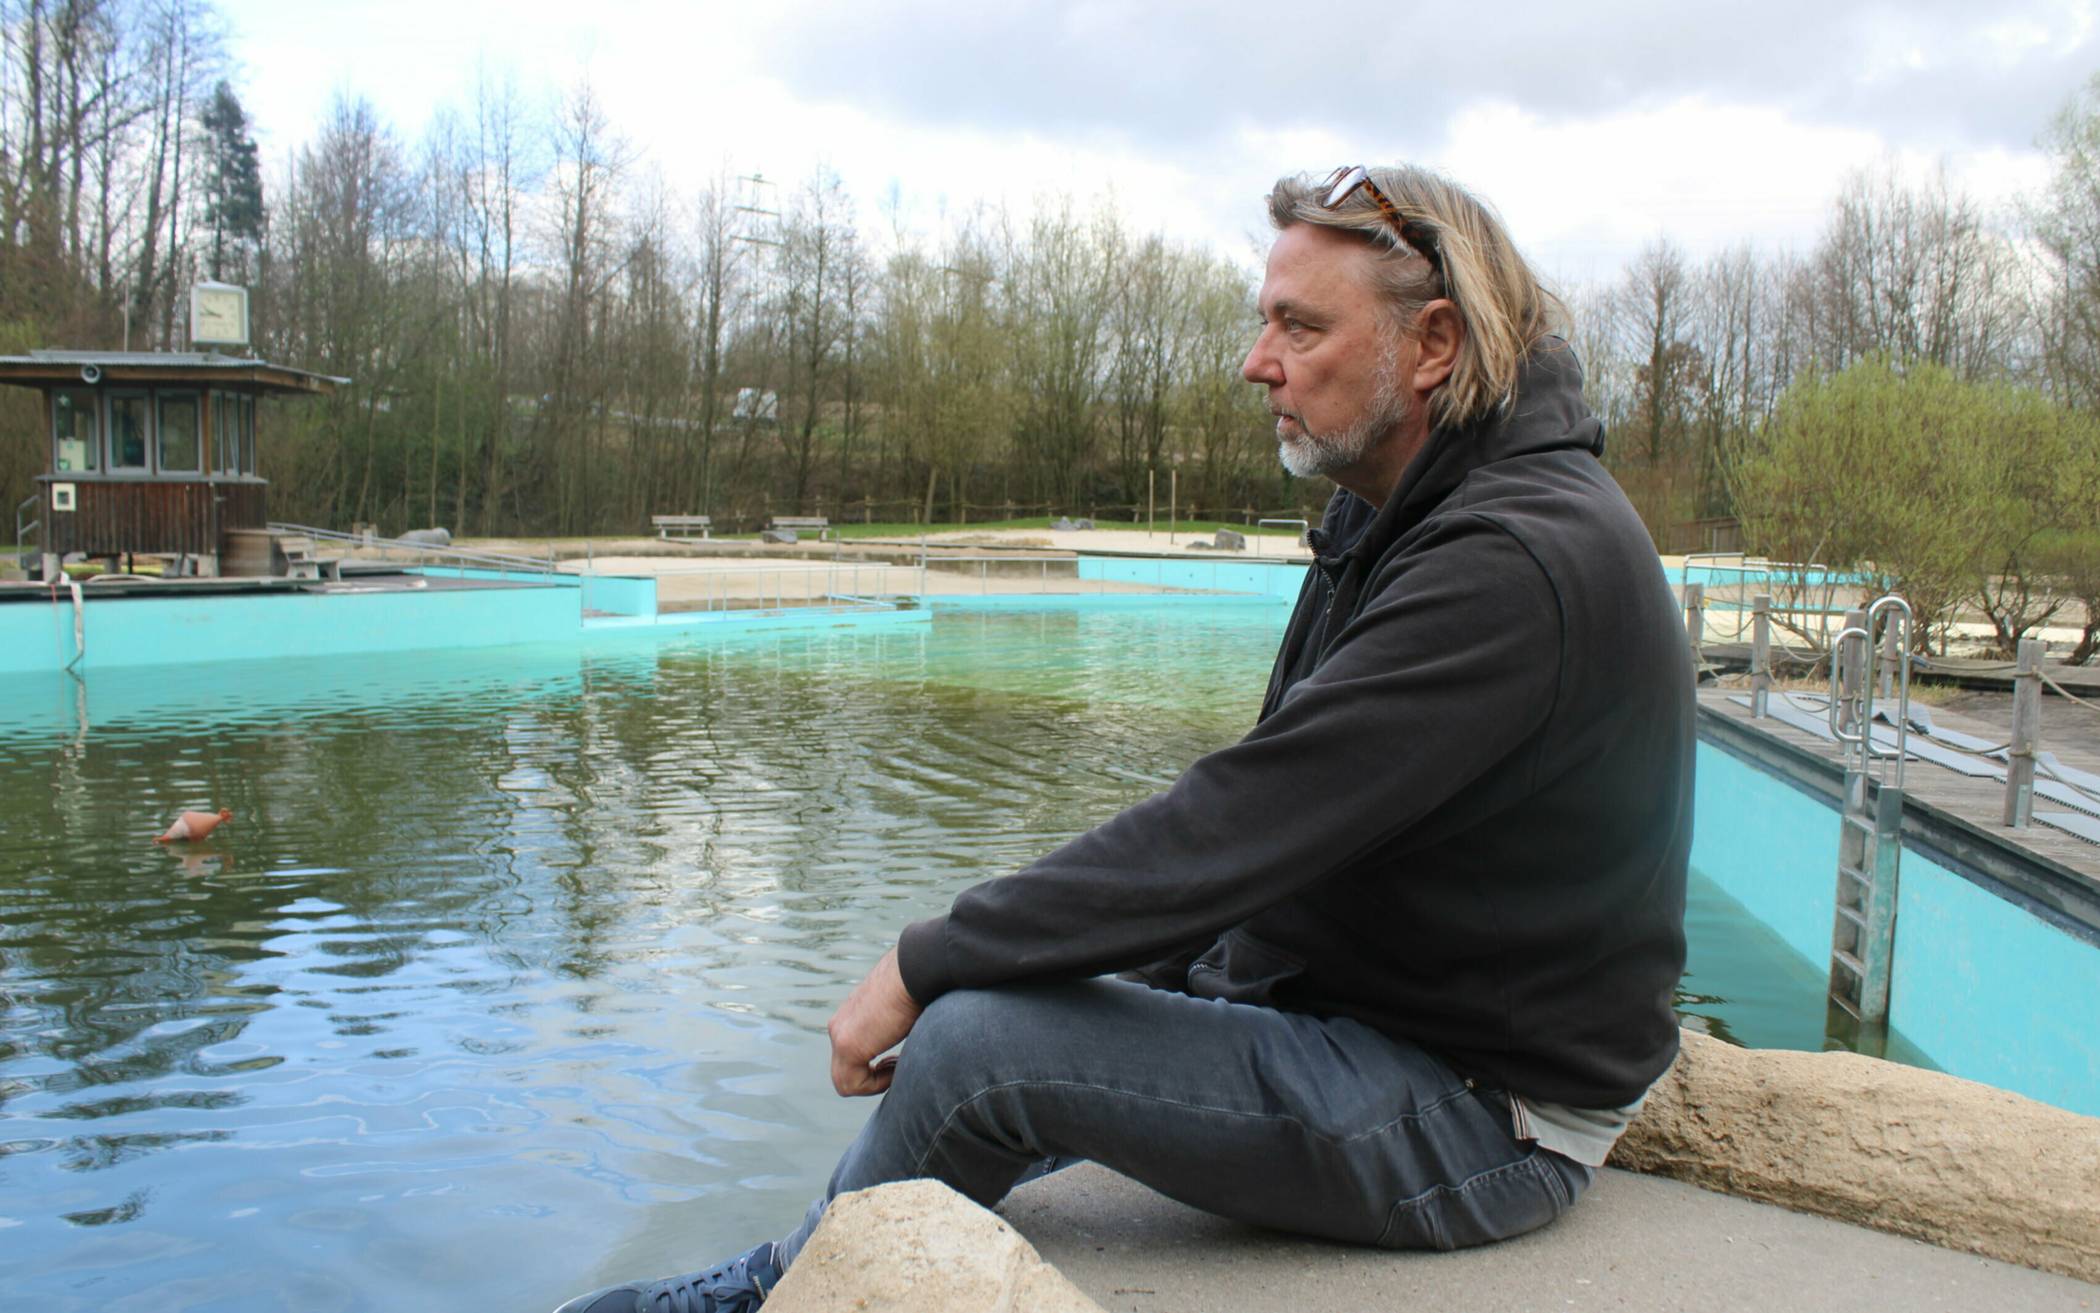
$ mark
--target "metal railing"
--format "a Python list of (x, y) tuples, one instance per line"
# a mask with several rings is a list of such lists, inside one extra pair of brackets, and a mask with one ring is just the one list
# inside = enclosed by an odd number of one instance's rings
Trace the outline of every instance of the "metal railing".
[[(1910, 654), (1913, 618), (1909, 604), (1892, 593), (1876, 600), (1857, 624), (1849, 621), (1836, 638), (1837, 659), (1832, 662), (1829, 720), (1832, 733), (1845, 749), (1848, 775), (1854, 773), (1898, 789), (1902, 788), (1909, 722)], [(1873, 740), (1876, 688), (1885, 682), (1884, 660), (1894, 665), (1896, 703), (1894, 749), (1884, 748)], [(1880, 773), (1873, 769), (1877, 761), (1885, 766)]]
[(533, 574), (558, 573), (558, 560), (551, 554), (545, 559), (466, 550), (457, 547), (385, 538), (369, 533), (350, 533), (282, 522), (270, 522), (267, 527), (273, 532), (304, 535), (315, 541), (344, 545), (356, 550), (410, 553), (416, 564), (451, 563), (462, 569), (484, 569)]
[[(1304, 544), (1309, 527), (1309, 521), (1298, 518), (1261, 518), (1256, 523), (1257, 528), (1273, 525), (1284, 526), (1296, 526), (1299, 530), (1296, 542), (1300, 545)], [(1261, 540), (1265, 535), (1257, 533), (1249, 536), (1253, 539), (1255, 555), (1261, 555)]]
[(35, 508), (39, 503), (39, 494), (32, 493), (15, 507), (15, 548), (19, 553), (27, 539), (28, 532), (35, 531), (38, 536), (38, 546), (41, 550), (43, 538), (40, 518), (25, 520), (25, 511)]

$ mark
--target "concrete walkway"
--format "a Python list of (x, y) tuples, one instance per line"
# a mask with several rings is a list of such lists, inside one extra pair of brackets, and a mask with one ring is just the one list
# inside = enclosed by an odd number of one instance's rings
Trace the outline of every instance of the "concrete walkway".
[(1829, 1310), (1856, 1313), (2100, 1310), (2100, 1287), (1894, 1236), (1722, 1195), (1670, 1180), (1609, 1169), (1569, 1214), (1543, 1231), (1489, 1248), (1445, 1254), (1396, 1253), (1350, 1248), (1263, 1232), (1202, 1214), (1096, 1166), (1082, 1165), (1020, 1188), (998, 1210), (1048, 1259), (1109, 1313), (1360, 1313), (1412, 1310), (1683, 1310), (1709, 1313)]

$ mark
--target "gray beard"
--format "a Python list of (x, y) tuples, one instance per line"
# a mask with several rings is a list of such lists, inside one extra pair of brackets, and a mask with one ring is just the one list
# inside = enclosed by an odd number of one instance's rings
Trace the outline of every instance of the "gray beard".
[(1303, 478), (1329, 475), (1360, 462), (1380, 437), (1409, 418), (1409, 398), (1402, 395), (1397, 378), (1397, 352), (1388, 354), (1374, 375), (1374, 390), (1364, 410), (1346, 427), (1334, 433), (1321, 434), (1306, 430), (1299, 419), (1300, 435), (1294, 438), (1279, 436), (1278, 455), (1285, 469), (1293, 476)]

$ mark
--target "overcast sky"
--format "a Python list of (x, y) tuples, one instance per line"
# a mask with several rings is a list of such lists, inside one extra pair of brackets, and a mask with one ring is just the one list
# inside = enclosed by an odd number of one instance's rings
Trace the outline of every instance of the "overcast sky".
[(1891, 163), (1919, 177), (1941, 165), (1979, 201), (2008, 207), (2047, 176), (2036, 141), (2062, 103), (2100, 67), (2095, 0), (1700, 3), (1417, 4), (1408, 0), (1012, 3), (995, 0), (760, 0), (752, 4), (409, 0), (223, 0), (242, 93), (272, 166), (313, 135), (336, 94), (367, 96), (405, 141), (416, 139), (439, 104), (466, 105), (481, 67), (546, 106), (587, 76), (621, 135), (677, 189), (695, 188), (724, 164), (794, 184), (823, 163), (842, 175), (864, 227), (932, 230), (982, 202), (1027, 209), (1042, 194), (1112, 199), (1129, 220), (1248, 258), (1265, 240), (1260, 198), (1278, 173), (1408, 159), (1440, 166), (1493, 201), (1541, 268), (1565, 281), (1608, 276), (1643, 245), (1665, 234), (1696, 255), (1739, 243), (1806, 249), (1849, 171)]

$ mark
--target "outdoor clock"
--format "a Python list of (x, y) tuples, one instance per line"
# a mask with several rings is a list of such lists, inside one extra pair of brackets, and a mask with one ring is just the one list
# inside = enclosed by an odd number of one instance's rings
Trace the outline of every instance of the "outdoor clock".
[(247, 345), (250, 339), (248, 316), (248, 291), (242, 287), (217, 282), (202, 282), (192, 289), (191, 345)]

